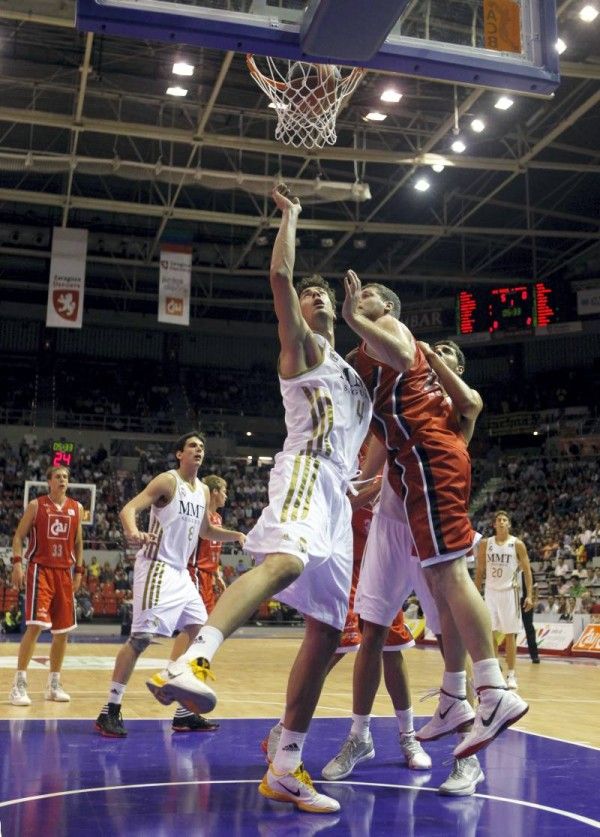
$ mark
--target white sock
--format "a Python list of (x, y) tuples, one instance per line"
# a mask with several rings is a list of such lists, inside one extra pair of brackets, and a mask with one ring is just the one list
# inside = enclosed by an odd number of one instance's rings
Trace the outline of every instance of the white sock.
[(475, 688), (478, 691), (484, 687), (499, 688), (506, 688), (506, 684), (503, 677), (498, 660), (494, 657), (473, 663), (473, 673)]
[(206, 626), (201, 629), (200, 634), (197, 639), (183, 656), (184, 661), (189, 661), (202, 657), (210, 663), (219, 648), (224, 641), (224, 636), (220, 630), (211, 626)]
[(48, 676), (48, 680), (47, 682), (48, 686), (58, 685), (60, 681), (60, 672), (50, 672)]
[(284, 727), (282, 730), (276, 754), (272, 764), (275, 772), (280, 775), (287, 773), (293, 773), (295, 769), (299, 766), (302, 760), (302, 751), (307, 734), (288, 730)]
[(113, 681), (112, 680), (108, 694), (108, 703), (111, 703), (120, 705), (122, 702), (123, 695), (126, 689), (126, 685)]
[(27, 683), (27, 670), (17, 670), (16, 674), (15, 672), (14, 683), (16, 684), (20, 682), (26, 685)]
[(455, 697), (464, 698), (466, 695), (466, 671), (462, 671), (454, 672), (444, 671), (442, 683), (442, 687), (445, 692)]
[(352, 721), (351, 734), (357, 739), (362, 742), (366, 742), (369, 736), (371, 715), (360, 715), (353, 713), (352, 716)]
[(507, 672), (507, 676), (515, 676), (515, 670), (513, 669), (509, 669)]
[(396, 710), (395, 714), (398, 720), (400, 733), (405, 734), (414, 733), (413, 716), (413, 711), (411, 706), (407, 710)]

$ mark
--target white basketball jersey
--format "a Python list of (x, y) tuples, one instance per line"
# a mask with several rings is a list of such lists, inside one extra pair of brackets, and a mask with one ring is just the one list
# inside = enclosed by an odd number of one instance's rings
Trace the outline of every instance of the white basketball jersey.
[(177, 483), (173, 499), (165, 506), (160, 508), (152, 505), (150, 514), (149, 533), (157, 535), (157, 543), (145, 545), (138, 553), (137, 557), (162, 561), (178, 569), (186, 569), (189, 559), (196, 553), (201, 524), (205, 513), (206, 497), (202, 483), (196, 478), (193, 487), (182, 479), (175, 469), (167, 472), (174, 475)]
[(516, 537), (511, 536), (502, 544), (497, 543), (495, 537), (490, 537), (487, 542), (486, 551), (486, 577), (485, 582), (486, 590), (508, 590), (519, 587), (519, 574), (520, 570), (516, 552)]
[(343, 479), (349, 479), (356, 473), (359, 450), (370, 424), (372, 408), (369, 395), (360, 377), (346, 361), (332, 349), (327, 340), (320, 335), (314, 335), (323, 350), (323, 359), (320, 364), (300, 375), (289, 379), (279, 378), (285, 413), (287, 436), (283, 448), (283, 454), (302, 454), (326, 460), (338, 471)]

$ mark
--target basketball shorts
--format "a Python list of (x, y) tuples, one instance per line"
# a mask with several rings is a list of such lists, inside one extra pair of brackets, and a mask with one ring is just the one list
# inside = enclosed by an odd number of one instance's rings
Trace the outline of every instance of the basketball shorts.
[(180, 630), (189, 625), (203, 625), (207, 618), (206, 608), (191, 579), (187, 568), (178, 569), (162, 561), (137, 557), (134, 568), (132, 633), (149, 633), (170, 637), (175, 630)]
[(402, 510), (397, 514), (390, 514), (394, 509), (394, 504), (400, 505), (401, 501), (384, 478), (381, 499), (371, 523), (355, 597), (355, 609), (362, 619), (380, 625), (391, 626), (397, 614), (412, 591), (416, 593), (425, 616), (427, 625), (433, 633), (441, 633), (438, 611), (426, 581), (421, 564), (413, 555), (413, 539)]
[(215, 574), (213, 572), (200, 569), (198, 571), (198, 591), (206, 608), (208, 614), (210, 614), (214, 608), (216, 603), (214, 589)]
[(352, 547), (351, 508), (345, 492), (346, 487), (335, 470), (321, 460), (304, 455), (278, 457), (269, 479), (269, 503), (246, 539), (244, 550), (254, 557), (256, 564), (261, 563), (268, 554), (281, 553), (296, 556), (305, 565), (301, 575), (274, 598), (302, 613), (339, 630), (343, 628), (348, 607), (352, 568)]
[(65, 633), (77, 628), (71, 569), (65, 568), (59, 568), (47, 567), (30, 561), (27, 568), (26, 585), (25, 617), (27, 625), (38, 625), (45, 629), (50, 629), (53, 634)]
[(486, 589), (485, 594), (485, 602), (491, 615), (492, 630), (506, 634), (516, 634), (520, 632), (522, 625), (519, 592), (518, 588), (511, 588), (507, 590)]
[(438, 449), (426, 448), (414, 445), (401, 464), (392, 463), (387, 473), (390, 484), (403, 504), (403, 517), (408, 523), (414, 544), (414, 552), (424, 566), (458, 558), (470, 551), (480, 539), (480, 535), (473, 530), (468, 514), (471, 474), (471, 464), (468, 452), (461, 447), (444, 446)]

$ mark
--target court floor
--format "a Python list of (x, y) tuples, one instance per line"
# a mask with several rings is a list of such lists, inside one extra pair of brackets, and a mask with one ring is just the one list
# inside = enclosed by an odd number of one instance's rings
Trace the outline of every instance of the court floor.
[[(595, 663), (545, 660), (538, 666), (519, 660), (520, 693), (530, 702), (530, 714), (480, 755), (486, 778), (473, 797), (448, 799), (436, 792), (451, 768), (451, 738), (426, 745), (434, 763), (431, 772), (414, 772), (404, 767), (398, 745), (397, 729), (384, 688), (378, 693), (373, 724), (376, 758), (358, 766), (350, 778), (338, 783), (320, 783), (325, 792), (341, 801), (341, 811), (334, 815), (312, 815), (263, 799), (256, 791), (266, 765), (258, 744), (279, 714), (288, 669), (300, 639), (295, 632), (236, 639), (227, 642), (215, 660), (219, 701), (214, 715), (222, 722), (218, 732), (172, 734), (169, 709), (159, 705), (146, 690), (143, 679), (168, 655), (169, 643), (152, 646), (142, 658), (124, 699), (123, 712), (129, 735), (125, 740), (104, 739), (93, 731), (93, 720), (105, 700), (116, 643), (72, 643), (62, 681), (73, 697), (68, 705), (43, 701), (48, 646), (40, 642), (29, 678), (32, 706), (24, 709), (10, 706), (6, 698), (14, 668), (16, 644), (0, 643), (0, 750), (3, 754), (0, 778), (0, 824), (3, 837), (7, 835), (272, 835), (287, 837), (325, 833), (358, 837), (387, 834), (418, 835), (580, 835), (596, 833), (600, 826), (597, 780), (600, 773), (599, 668)], [(305, 749), (305, 765), (317, 783), (322, 766), (336, 753), (349, 728), (352, 659), (344, 660), (329, 676)], [(416, 648), (407, 652), (418, 727), (434, 709), (435, 701), (419, 702), (418, 693), (438, 684), (441, 668), (436, 650)]]

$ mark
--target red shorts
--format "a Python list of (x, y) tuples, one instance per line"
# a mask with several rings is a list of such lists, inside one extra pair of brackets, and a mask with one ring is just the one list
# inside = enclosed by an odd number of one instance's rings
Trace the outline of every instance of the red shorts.
[(470, 458), (467, 451), (461, 447), (423, 448), (415, 444), (401, 465), (390, 463), (388, 477), (390, 484), (403, 503), (416, 552), (423, 566), (460, 557), (469, 551), (478, 538), (471, 525), (468, 513), (471, 473)]
[(52, 633), (64, 633), (72, 630), (77, 627), (71, 570), (66, 568), (52, 568), (30, 562), (27, 569), (25, 615), (27, 625), (39, 625), (46, 629), (50, 628)]
[(198, 588), (200, 595), (205, 605), (208, 614), (210, 614), (214, 608), (216, 603), (214, 592), (214, 573), (212, 572), (199, 569), (198, 574), (199, 581)]

